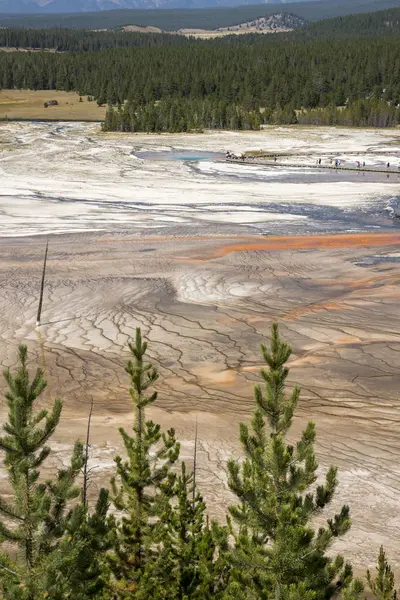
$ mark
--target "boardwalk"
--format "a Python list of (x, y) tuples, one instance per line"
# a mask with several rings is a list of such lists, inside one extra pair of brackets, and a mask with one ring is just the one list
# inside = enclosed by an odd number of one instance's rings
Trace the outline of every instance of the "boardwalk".
[(302, 164), (296, 163), (275, 161), (271, 160), (269, 161), (246, 157), (245, 159), (231, 159), (227, 158), (224, 162), (241, 165), (265, 166), (268, 167), (287, 167), (301, 169), (308, 169), (325, 170), (340, 171), (363, 172), (373, 173), (394, 174), (400, 175), (400, 167), (393, 167), (388, 169), (386, 166), (379, 168), (378, 166), (374, 167), (341, 166), (322, 164)]

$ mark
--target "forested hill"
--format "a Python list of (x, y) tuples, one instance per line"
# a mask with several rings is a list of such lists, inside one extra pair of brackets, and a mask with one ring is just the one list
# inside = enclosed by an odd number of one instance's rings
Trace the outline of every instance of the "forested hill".
[(364, 35), (381, 35), (400, 34), (400, 7), (371, 13), (343, 16), (331, 19), (324, 20), (309, 24), (307, 27), (303, 29), (302, 34), (311, 37), (344, 37)]
[[(0, 47), (15, 48), (48, 49), (54, 49), (58, 51), (97, 51), (112, 48), (186, 45), (189, 41), (185, 36), (168, 34), (131, 32), (118, 30), (104, 31), (76, 30), (61, 28), (38, 30), (39, 29), (5, 28), (0, 30)], [(373, 13), (354, 15), (325, 20), (313, 23), (294, 32), (282, 34), (278, 34), (279, 38), (288, 40), (291, 44), (294, 40), (326, 38), (353, 38), (359, 36), (400, 35), (400, 8), (396, 8)], [(258, 34), (251, 36), (230, 36), (219, 40), (220, 44), (239, 45), (246, 45), (260, 43), (266, 47), (280, 42), (276, 36), (266, 39)]]
[(78, 29), (108, 29), (127, 25), (154, 26), (166, 31), (174, 31), (184, 28), (198, 28), (210, 30), (235, 25), (264, 16), (272, 15), (282, 11), (293, 13), (308, 21), (315, 21), (328, 18), (355, 13), (363, 13), (398, 7), (400, 0), (324, 0), (308, 2), (248, 5), (222, 8), (135, 10), (116, 10), (90, 13), (41, 15), (37, 14), (22, 15), (0, 14), (0, 26), (7, 27), (48, 28), (62, 27)]

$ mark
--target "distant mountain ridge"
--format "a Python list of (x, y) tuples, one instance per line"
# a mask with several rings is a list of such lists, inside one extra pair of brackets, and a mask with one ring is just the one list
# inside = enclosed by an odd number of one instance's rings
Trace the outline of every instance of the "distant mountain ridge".
[[(199, 8), (221, 6), (230, 6), (244, 4), (268, 4), (272, 3), (285, 5), (285, 0), (253, 0), (249, 1), (243, 0), (0, 0), (0, 13), (11, 13), (16, 14), (37, 13), (41, 14), (58, 13), (71, 13), (103, 11), (117, 9), (143, 9), (166, 8)], [(291, 0), (291, 2), (299, 2), (302, 0)]]
[[(139, 27), (153, 27), (166, 31), (176, 31), (182, 29), (201, 29), (214, 30), (255, 20), (261, 17), (267, 17), (282, 12), (291, 13), (309, 22), (313, 22), (351, 14), (367, 13), (400, 7), (400, 0), (332, 0), (316, 1), (254, 4), (255, 0), (249, 0), (249, 4), (243, 4), (244, 0), (158, 0), (156, 1), (191, 2), (207, 3), (220, 1), (235, 2), (242, 2), (242, 5), (224, 5), (193, 8), (175, 8), (166, 7), (137, 9), (99, 10), (90, 12), (50, 13), (26, 13), (13, 14), (2, 12), (5, 8), (5, 2), (11, 2), (15, 12), (17, 3), (24, 2), (25, 10), (28, 2), (33, 0), (0, 0), (0, 27), (16, 27), (40, 29), (56, 28), (89, 29), (98, 30), (120, 28), (129, 25), (135, 25)], [(68, 0), (68, 5), (71, 9), (78, 0)]]

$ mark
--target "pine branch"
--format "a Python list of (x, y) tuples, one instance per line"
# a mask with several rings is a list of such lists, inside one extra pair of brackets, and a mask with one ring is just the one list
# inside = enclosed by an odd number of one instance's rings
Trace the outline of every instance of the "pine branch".
[(0, 569), (3, 570), (8, 573), (14, 576), (18, 577), (18, 574), (14, 571), (4, 565), (0, 563)]

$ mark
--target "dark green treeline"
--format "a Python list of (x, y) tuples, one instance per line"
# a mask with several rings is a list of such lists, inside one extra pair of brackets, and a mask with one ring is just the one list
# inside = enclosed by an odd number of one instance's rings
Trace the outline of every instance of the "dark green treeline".
[(0, 30), (0, 47), (16, 49), (53, 49), (59, 52), (71, 51), (76, 52), (92, 52), (112, 48), (133, 47), (138, 46), (142, 47), (155, 46), (184, 45), (190, 40), (183, 36), (159, 33), (143, 33), (118, 30), (103, 31), (75, 30), (63, 28), (46, 29), (42, 30), (32, 29), (5, 28)]

